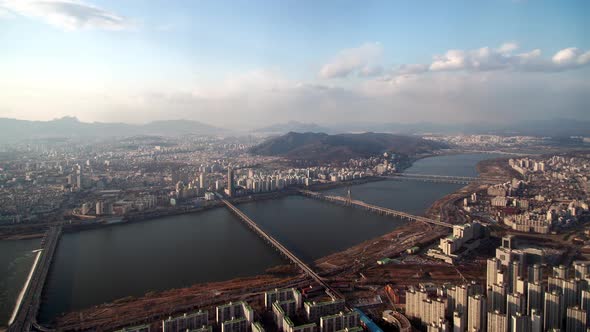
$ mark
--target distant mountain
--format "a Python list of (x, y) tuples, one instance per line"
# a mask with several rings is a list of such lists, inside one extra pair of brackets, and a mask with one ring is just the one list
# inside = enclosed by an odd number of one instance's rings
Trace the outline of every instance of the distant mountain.
[(556, 137), (582, 136), (586, 137), (590, 137), (590, 121), (581, 119), (558, 119), (544, 120), (532, 120), (524, 122), (518, 122), (513, 124), (491, 129), (489, 132), (502, 135), (518, 135), (533, 136)]
[(280, 156), (292, 159), (321, 160), (346, 160), (352, 158), (367, 157), (379, 155), (385, 152), (391, 152), (410, 155), (418, 153), (425, 153), (448, 147), (444, 144), (423, 139), (418, 137), (379, 133), (343, 134), (332, 135), (321, 133), (302, 133), (290, 132), (284, 135), (272, 138), (252, 148), (251, 152), (259, 155)]
[(76, 117), (65, 117), (59, 119), (48, 121), (31, 121), (0, 118), (0, 140), (6, 141), (41, 138), (68, 137), (125, 137), (137, 135), (146, 135), (177, 136), (189, 134), (214, 134), (222, 132), (223, 130), (200, 122), (185, 120), (157, 121), (142, 125), (138, 125), (119, 123), (102, 123), (98, 122), (90, 123), (80, 122)]
[(426, 122), (408, 123), (396, 123), (392, 122), (374, 123), (370, 122), (362, 123), (343, 123), (331, 125), (327, 132), (337, 133), (350, 132), (365, 132), (369, 131), (391, 133), (409, 135), (413, 134), (417, 135), (429, 133), (440, 134), (484, 134), (507, 135), (515, 135), (545, 137), (556, 137), (581, 136), (590, 137), (590, 121), (581, 119), (563, 119), (557, 118), (548, 120), (538, 120), (518, 121), (508, 124), (496, 124), (485, 122), (461, 123), (446, 123), (446, 124)]
[(290, 132), (306, 132), (323, 133), (327, 133), (331, 130), (329, 128), (320, 126), (314, 123), (304, 123), (296, 121), (290, 121), (288, 122), (275, 124), (265, 127), (254, 130), (254, 132), (260, 133), (273, 134), (284, 134)]

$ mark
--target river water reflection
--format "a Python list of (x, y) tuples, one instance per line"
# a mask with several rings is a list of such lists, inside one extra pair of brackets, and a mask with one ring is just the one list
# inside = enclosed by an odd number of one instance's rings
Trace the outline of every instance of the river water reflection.
[[(59, 313), (88, 307), (126, 296), (141, 296), (147, 292), (182, 287), (201, 282), (227, 280), (233, 278), (261, 274), (268, 268), (285, 262), (280, 256), (224, 208), (194, 214), (169, 217), (63, 235), (49, 277), (40, 316), (42, 322), (49, 322)], [(405, 221), (368, 213), (360, 210), (295, 196), (272, 200), (246, 203), (238, 206), (261, 226), (304, 260), (310, 261), (344, 249), (393, 230)], [(353, 186), (353, 197), (372, 203), (416, 214), (423, 214), (424, 210), (437, 199), (458, 189), (460, 185), (405, 181), (382, 181)], [(477, 161), (494, 156), (486, 155), (456, 155), (422, 159), (406, 171), (433, 174), (474, 176)], [(331, 192), (342, 194), (344, 189), (340, 188)]]

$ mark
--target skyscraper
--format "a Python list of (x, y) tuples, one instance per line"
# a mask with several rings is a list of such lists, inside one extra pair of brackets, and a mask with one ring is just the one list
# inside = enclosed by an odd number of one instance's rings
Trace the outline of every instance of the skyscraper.
[(530, 318), (529, 316), (523, 315), (521, 313), (517, 313), (517, 314), (510, 317), (510, 323), (511, 329), (508, 331), (512, 332), (529, 331), (530, 331), (530, 327), (531, 323)]
[(516, 291), (517, 283), (518, 278), (522, 276), (522, 264), (518, 261), (513, 261), (509, 266), (509, 274), (510, 282), (508, 286), (510, 292), (514, 292)]
[(590, 291), (588, 290), (583, 290), (581, 293), (581, 309), (585, 310), (587, 314), (587, 321), (590, 322)]
[(467, 322), (468, 300), (468, 294), (470, 285), (461, 285), (452, 287), (447, 290), (447, 296), (450, 309), (451, 312), (458, 312), (459, 314), (458, 318), (454, 317), (454, 322), (457, 318), (461, 321), (458, 325), (464, 328)]
[(479, 295), (473, 295), (469, 296), (468, 303), (468, 323), (467, 328), (470, 332), (472, 330), (479, 331), (485, 331), (487, 326), (486, 311), (486, 300), (485, 296)]
[(542, 284), (535, 282), (528, 284), (528, 292), (527, 301), (528, 299), (527, 313), (530, 314), (534, 309), (538, 313), (542, 312), (543, 306), (543, 289)]
[(505, 314), (503, 314), (496, 310), (487, 314), (487, 332), (503, 332), (507, 331), (507, 318)]
[(575, 261), (573, 265), (574, 265), (574, 273), (575, 273), (574, 277), (577, 278), (583, 279), (587, 277), (585, 276), (588, 276), (588, 265), (584, 262)]
[(563, 306), (564, 310), (570, 307), (580, 305), (581, 296), (581, 292), (583, 288), (582, 281), (581, 279), (571, 279), (563, 281)]
[(530, 265), (528, 268), (528, 282), (531, 283), (535, 282), (536, 283), (541, 283), (542, 281), (542, 270), (541, 265), (537, 264), (533, 264), (535, 265)]
[(526, 300), (525, 296), (518, 293), (512, 293), (507, 296), (506, 316), (509, 317), (508, 322), (508, 329), (511, 330), (512, 328), (512, 322), (511, 317), (519, 313), (523, 313), (526, 307)]
[(228, 171), (227, 188), (227, 194), (229, 197), (233, 197), (234, 193), (233, 174), (233, 169), (230, 167), (228, 167)]
[(559, 291), (555, 290), (556, 291), (545, 293), (544, 322), (544, 326), (545, 330), (556, 329), (561, 329), (563, 319), (562, 300), (562, 296)]
[(205, 176), (204, 172), (202, 172), (199, 177), (199, 187), (202, 189), (206, 189), (207, 187)]
[(531, 332), (542, 332), (543, 330), (543, 321), (539, 311), (532, 309), (530, 315), (530, 322)]
[(563, 265), (561, 265), (553, 267), (553, 276), (556, 277), (563, 279), (567, 279), (569, 277), (568, 274), (568, 269), (567, 267)]
[(464, 313), (454, 312), (453, 315), (453, 332), (461, 332), (465, 331), (465, 318), (466, 314)]
[(497, 284), (493, 284), (488, 292), (488, 306), (490, 311), (497, 311), (500, 313), (506, 313), (505, 309), (506, 303), (507, 288), (505, 284), (501, 283)]
[(493, 284), (497, 283), (497, 274), (500, 268), (501, 264), (500, 260), (494, 257), (487, 260), (487, 273), (486, 284), (487, 288), (491, 287)]
[(577, 306), (567, 308), (566, 332), (585, 332), (587, 324), (587, 312), (579, 307)]

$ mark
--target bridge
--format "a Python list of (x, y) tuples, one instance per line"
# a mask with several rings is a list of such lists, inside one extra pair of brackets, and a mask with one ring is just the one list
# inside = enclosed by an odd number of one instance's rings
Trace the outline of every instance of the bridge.
[(29, 277), (25, 284), (17, 303), (10, 321), (8, 331), (11, 332), (27, 332), (35, 329), (44, 331), (47, 330), (37, 324), (36, 319), (41, 300), (41, 297), (44, 286), (61, 233), (61, 226), (55, 226), (49, 228), (42, 241), (43, 248), (38, 252)]
[(432, 219), (426, 217), (413, 215), (408, 213), (367, 203), (359, 200), (354, 200), (349, 197), (326, 195), (316, 192), (308, 190), (299, 190), (299, 193), (307, 197), (318, 199), (330, 202), (337, 203), (349, 206), (353, 206), (361, 208), (387, 216), (392, 216), (404, 219), (432, 224), (449, 228), (453, 228), (452, 224)]
[(288, 259), (302, 270), (316, 282), (325, 289), (326, 293), (333, 299), (344, 299), (344, 297), (341, 293), (330, 286), (316, 273), (305, 263), (273, 237), (261, 228), (251, 219), (244, 213), (227, 200), (222, 198), (221, 201), (252, 230), (256, 233)]
[(474, 182), (478, 182), (488, 184), (493, 184), (505, 181), (501, 178), (487, 177), (478, 177), (456, 176), (435, 175), (429, 174), (407, 173), (396, 173), (386, 176), (381, 176), (381, 178), (389, 179), (402, 180), (412, 180), (430, 182), (450, 183), (459, 184), (468, 184)]

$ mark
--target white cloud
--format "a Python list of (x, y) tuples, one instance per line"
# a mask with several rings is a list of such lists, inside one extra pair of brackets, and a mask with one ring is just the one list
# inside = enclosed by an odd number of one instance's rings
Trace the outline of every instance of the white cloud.
[[(527, 52), (515, 54), (513, 52), (518, 49), (518, 45), (513, 42), (502, 44), (498, 49), (487, 47), (471, 50), (450, 50), (442, 55), (435, 55), (431, 64), (402, 64), (396, 69), (392, 71), (392, 76), (419, 74), (429, 72), (442, 72), (457, 71), (480, 72), (503, 70), (531, 72), (545, 72), (569, 70), (579, 68), (590, 64), (590, 51), (585, 52), (573, 47), (560, 50), (550, 59), (542, 57), (541, 50), (537, 49)], [(382, 80), (391, 80), (391, 77), (382, 77)]]
[(578, 57), (579, 51), (577, 48), (567, 48), (557, 52), (552, 58), (552, 60), (555, 64), (560, 65), (567, 65), (573, 63), (575, 63), (576, 58)]
[[(207, 99), (213, 99), (234, 98), (237, 96), (248, 96), (252, 97), (267, 94), (271, 94), (295, 86), (296, 83), (291, 82), (284, 78), (279, 71), (267, 69), (255, 69), (243, 73), (231, 74), (222, 81), (215, 84), (209, 84), (195, 87), (191, 92), (191, 96)], [(254, 90), (257, 94), (251, 94)]]
[[(145, 87), (124, 86), (119, 89), (85, 89), (77, 92), (75, 87), (54, 86), (33, 86), (25, 82), (15, 88), (14, 81), (0, 76), (0, 116), (16, 116), (37, 119), (44, 116), (48, 119), (70, 114), (86, 121), (104, 121), (143, 122), (160, 119), (194, 119), (220, 126), (239, 129), (260, 127), (271, 123), (292, 120), (321, 123), (366, 121), (397, 122), (438, 121), (442, 122), (497, 121), (511, 121), (532, 118), (573, 117), (585, 118), (590, 104), (590, 81), (563, 71), (551, 76), (540, 72), (490, 71), (440, 71), (425, 75), (392, 75), (387, 81), (376, 78), (354, 82), (330, 81), (330, 85), (314, 82), (299, 82), (289, 79), (277, 69), (258, 69), (232, 75), (221, 81), (174, 87), (164, 84)], [(416, 72), (429, 69), (422, 66), (407, 66), (407, 71)]]
[(394, 72), (395, 74), (400, 75), (409, 75), (423, 73), (429, 70), (429, 66), (425, 64), (403, 64), (398, 67)]
[(382, 74), (384, 70), (382, 66), (380, 65), (367, 65), (364, 67), (358, 72), (359, 76), (368, 77), (376, 76)]
[(552, 58), (552, 62), (559, 68), (564, 69), (568, 69), (586, 65), (590, 63), (590, 50), (584, 53), (577, 48), (571, 47), (558, 51)]
[(122, 30), (129, 28), (133, 25), (129, 19), (117, 14), (87, 3), (77, 0), (0, 0), (0, 9), (4, 9), (23, 16), (38, 19), (50, 24), (66, 30), (89, 29)]
[(345, 77), (351, 74), (356, 73), (363, 75), (375, 73), (380, 73), (380, 71), (376, 70), (375, 62), (382, 56), (383, 50), (381, 44), (377, 43), (366, 43), (358, 47), (343, 50), (329, 62), (323, 65), (319, 73), (319, 77), (327, 79)]
[(502, 53), (510, 53), (514, 51), (519, 47), (517, 43), (515, 42), (505, 42), (507, 43), (503, 43), (498, 49), (499, 52)]
[(590, 63), (590, 51), (588, 51), (584, 53), (580, 55), (579, 54), (577, 61), (579, 65), (585, 65), (589, 63)]
[(465, 52), (460, 50), (448, 50), (445, 55), (441, 56), (435, 56), (435, 59), (430, 66), (429, 69), (433, 71), (448, 70), (454, 70), (461, 69), (465, 68), (465, 61), (466, 59)]

